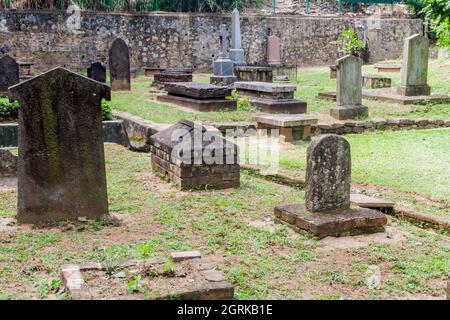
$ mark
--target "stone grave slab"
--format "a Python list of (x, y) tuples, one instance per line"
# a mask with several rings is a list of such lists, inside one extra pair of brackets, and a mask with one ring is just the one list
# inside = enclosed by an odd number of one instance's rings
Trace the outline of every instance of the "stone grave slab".
[(111, 90), (116, 91), (127, 91), (131, 90), (130, 69), (129, 50), (127, 45), (123, 39), (117, 38), (113, 40), (113, 41), (109, 50), (109, 66), (110, 72)]
[(4, 96), (6, 95), (9, 87), (19, 83), (19, 64), (10, 55), (6, 54), (0, 58), (0, 94)]
[(375, 64), (374, 67), (379, 72), (383, 72), (398, 73), (401, 71), (401, 67), (400, 65), (388, 64)]
[(164, 70), (163, 68), (155, 67), (144, 67), (144, 73), (145, 77), (153, 77), (155, 74)]
[(169, 83), (165, 85), (165, 90), (169, 93), (166, 95), (161, 95), (157, 96), (157, 101), (170, 103), (202, 112), (207, 112), (223, 110), (236, 110), (237, 106), (236, 101), (227, 99), (225, 98), (231, 95), (231, 89), (227, 87), (223, 87), (209, 84), (204, 84), (189, 82), (184, 82), (182, 83)]
[(407, 105), (416, 104), (427, 102), (440, 103), (450, 103), (450, 96), (441, 94), (433, 94), (426, 96), (407, 96), (398, 94), (396, 88), (384, 88), (382, 89), (369, 89), (363, 90), (362, 95), (366, 99), (382, 101), (391, 103), (395, 103), (403, 105)]
[(238, 155), (239, 151), (237, 146), (221, 137), (210, 132), (205, 127), (187, 120), (181, 120), (181, 121), (151, 136), (149, 141), (150, 145), (151, 161), (153, 171), (167, 178), (182, 190), (211, 188), (216, 189), (234, 188), (240, 186), (240, 168)]
[(269, 82), (269, 83), (273, 82), (273, 71), (272, 67), (252, 66), (235, 66), (235, 70), (237, 78), (237, 81), (250, 81), (265, 82)]
[(336, 101), (336, 92), (325, 92), (321, 93), (317, 93), (319, 94), (315, 97), (318, 99), (334, 101)]
[(381, 77), (367, 76), (363, 76), (362, 79), (363, 83), (363, 87), (365, 87), (373, 89), (382, 88), (386, 88), (391, 87), (391, 78)]
[(275, 221), (288, 225), (297, 231), (305, 231), (319, 238), (323, 238), (327, 236), (340, 236), (379, 232), (384, 230), (384, 226), (387, 222), (385, 215), (378, 211), (356, 206), (350, 204), (351, 168), (350, 145), (343, 137), (333, 134), (326, 134), (318, 137), (309, 144), (307, 151), (307, 161), (305, 197), (305, 204), (296, 204), (282, 205), (275, 207)]
[(115, 143), (121, 145), (125, 147), (130, 147), (130, 142), (123, 121), (119, 120), (112, 120), (108, 121), (102, 121), (103, 131), (103, 142)]
[[(131, 260), (120, 263), (115, 267), (111, 275), (107, 274), (106, 267), (99, 263), (93, 262), (82, 264), (66, 264), (61, 266), (61, 276), (63, 285), (72, 300), (169, 300), (173, 299), (204, 300), (217, 300), (232, 299), (234, 295), (234, 286), (225, 278), (223, 274), (215, 270), (215, 264), (207, 258), (202, 258), (199, 252), (176, 252), (169, 254), (171, 258), (163, 257), (158, 257), (142, 260)], [(128, 283), (139, 275), (141, 280), (138, 284), (140, 290), (133, 292), (128, 292)], [(164, 266), (169, 263), (173, 265), (173, 272), (168, 271)]]
[(381, 211), (385, 213), (390, 213), (392, 212), (394, 207), (394, 203), (390, 201), (385, 200), (378, 198), (372, 197), (362, 194), (350, 194), (350, 202), (360, 207), (365, 208), (375, 209)]
[(17, 159), (18, 157), (12, 153), (9, 149), (5, 148), (0, 148), (0, 177), (12, 177), (17, 175)]
[(87, 74), (88, 78), (104, 83), (106, 82), (106, 67), (100, 62), (96, 62), (89, 65), (91, 66), (87, 68)]
[(65, 220), (75, 220), (80, 217), (97, 218), (108, 214), (108, 205), (101, 114), (101, 102), (103, 98), (110, 100), (110, 87), (60, 67), (58, 67), (29, 80), (9, 88), (10, 101), (19, 101), (19, 121), (18, 147), (20, 151), (18, 161), (18, 204), (17, 219), (19, 223), (44, 223)]
[(268, 65), (272, 66), (276, 66), (281, 65), (281, 39), (275, 35), (272, 35), (268, 37), (267, 44), (267, 61)]
[(309, 140), (311, 136), (311, 124), (317, 124), (318, 119), (308, 115), (302, 114), (262, 114), (251, 117), (253, 118), (251, 119), (257, 122), (257, 129), (278, 129), (280, 138), (284, 142), (289, 142), (301, 140)]
[(154, 86), (161, 91), (163, 89), (166, 83), (185, 82), (192, 82), (193, 77), (191, 69), (185, 68), (181, 68), (177, 69), (165, 69), (159, 72), (154, 75), (154, 80), (152, 84)]

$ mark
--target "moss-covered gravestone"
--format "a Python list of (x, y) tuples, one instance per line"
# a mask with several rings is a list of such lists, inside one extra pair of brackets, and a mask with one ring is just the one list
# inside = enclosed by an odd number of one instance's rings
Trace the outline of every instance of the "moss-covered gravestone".
[(17, 218), (19, 223), (42, 223), (63, 220), (73, 220), (79, 217), (94, 218), (100, 217), (108, 213), (108, 205), (101, 114), (101, 99), (110, 99), (110, 87), (60, 67), (58, 67), (29, 80), (9, 88), (9, 97), (11, 101), (19, 100), (19, 125), (18, 194), (18, 211)]
[(109, 50), (109, 62), (110, 74), (111, 88), (113, 91), (117, 91), (124, 90), (129, 91), (131, 87), (130, 82), (130, 71), (129, 50), (127, 45), (123, 39), (117, 38), (113, 40), (113, 41)]
[(18, 83), (19, 83), (19, 66), (15, 59), (7, 54), (0, 58), (0, 93), (4, 93), (5, 95), (8, 90), (8, 86), (9, 87)]

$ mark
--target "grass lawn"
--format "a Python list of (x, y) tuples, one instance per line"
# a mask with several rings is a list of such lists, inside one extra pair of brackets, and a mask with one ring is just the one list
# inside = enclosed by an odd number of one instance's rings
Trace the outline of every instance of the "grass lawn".
[[(114, 92), (112, 98), (112, 106), (116, 109), (134, 114), (157, 123), (173, 123), (185, 118), (192, 120), (218, 123), (223, 122), (251, 121), (251, 117), (255, 114), (255, 110), (239, 109), (233, 112), (227, 111), (196, 114), (190, 114), (168, 105), (162, 105), (153, 101), (149, 91), (152, 78), (146, 78), (141, 75), (138, 79), (132, 79), (132, 91), (127, 93), (121, 92)], [(328, 92), (336, 90), (335, 79), (329, 79), (329, 67), (315, 67), (313, 68), (298, 68), (298, 80), (294, 84), (298, 87), (294, 97), (308, 102), (308, 113), (315, 114), (323, 121), (330, 121), (329, 110), (336, 103), (329, 101), (316, 99), (318, 92)], [(420, 105), (405, 106), (368, 100), (364, 100), (364, 104), (369, 107), (369, 117), (381, 119), (406, 118), (424, 118), (450, 120), (450, 104)], [(442, 59), (430, 59), (428, 81), (433, 93), (450, 94), (450, 61)], [(363, 74), (383, 76), (392, 78), (394, 86), (398, 86), (400, 81), (400, 73), (377, 73), (371, 64), (363, 67)], [(194, 82), (208, 82), (209, 75), (203, 74), (194, 74)], [(398, 60), (392, 63), (400, 63)]]
[[(326, 239), (319, 241), (295, 233), (286, 227), (274, 224), (271, 220), (274, 205), (303, 201), (303, 191), (250, 176), (243, 173), (241, 177), (241, 187), (234, 190), (181, 192), (151, 173), (148, 154), (132, 152), (117, 145), (105, 144), (110, 213), (121, 222), (112, 225), (104, 221), (95, 221), (82, 228), (66, 222), (55, 228), (35, 229), (25, 226), (10, 226), (0, 223), (0, 299), (36, 298), (40, 299), (51, 298), (64, 299), (65, 295), (53, 292), (59, 285), (59, 264), (94, 260), (101, 262), (112, 257), (117, 261), (128, 258), (143, 258), (147, 253), (145, 244), (150, 243), (158, 250), (178, 250), (197, 249), (217, 262), (218, 268), (236, 286), (235, 299), (266, 299), (317, 299), (444, 298), (447, 274), (450, 270), (450, 240), (447, 234), (420, 229), (404, 221), (389, 217), (388, 233), (354, 238)], [(0, 216), (4, 220), (14, 214), (16, 203), (16, 189), (0, 187)], [(381, 288), (369, 288), (365, 283), (373, 267), (381, 270)], [(349, 137), (356, 155), (360, 153), (354, 139), (372, 139), (365, 135)], [(427, 133), (416, 133), (422, 137), (429, 137)], [(438, 166), (442, 162), (432, 162)], [(358, 176), (358, 168), (354, 174)]]
[[(371, 133), (344, 136), (351, 143), (352, 161), (352, 181), (361, 184), (370, 184), (390, 188), (397, 191), (416, 194), (432, 200), (446, 204), (447, 208), (438, 212), (450, 218), (450, 213), (448, 209), (450, 205), (450, 129), (440, 129), (438, 130), (404, 131)], [(306, 170), (306, 155), (307, 143), (302, 143), (285, 152), (280, 153), (280, 164), (282, 168)], [(393, 195), (395, 201), (413, 196), (403, 193), (400, 197)], [(410, 202), (414, 202), (412, 198)]]

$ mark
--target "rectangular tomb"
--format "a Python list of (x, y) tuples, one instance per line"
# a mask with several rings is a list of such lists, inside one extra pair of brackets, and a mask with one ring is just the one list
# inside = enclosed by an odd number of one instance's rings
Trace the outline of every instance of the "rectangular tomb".
[(158, 101), (171, 103), (198, 111), (203, 112), (217, 111), (226, 109), (231, 110), (235, 110), (237, 106), (236, 101), (227, 99), (225, 98), (231, 95), (231, 89), (229, 88), (208, 84), (204, 84), (189, 82), (184, 82), (182, 83), (167, 83), (164, 88), (169, 94), (157, 96)]
[(273, 80), (273, 69), (270, 67), (245, 66), (235, 66), (235, 70), (238, 81), (251, 81), (266, 82), (271, 83)]
[(278, 129), (280, 136), (281, 140), (285, 142), (289, 142), (301, 140), (309, 140), (311, 136), (311, 124), (316, 124), (318, 121), (318, 119), (308, 115), (302, 114), (277, 114), (273, 115), (269, 114), (264, 114), (260, 115), (255, 115), (252, 119), (257, 122), (257, 129)]

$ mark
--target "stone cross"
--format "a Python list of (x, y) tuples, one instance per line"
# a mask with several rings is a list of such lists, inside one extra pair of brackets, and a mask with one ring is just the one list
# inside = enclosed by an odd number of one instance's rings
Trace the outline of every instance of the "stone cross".
[(307, 150), (306, 190), (305, 203), (307, 209), (311, 212), (326, 212), (340, 210), (344, 210), (350, 208), (351, 163), (350, 150), (350, 144), (343, 138), (334, 134), (328, 134), (320, 136), (311, 142)]
[(123, 39), (117, 38), (113, 40), (113, 41), (109, 50), (109, 63), (111, 83), (111, 89), (114, 91), (124, 90), (128, 91), (131, 89), (130, 80), (130, 71), (129, 50), (127, 45)]
[(19, 150), (18, 167), (18, 206), (17, 219), (19, 223), (41, 223), (65, 220), (75, 220), (80, 217), (91, 218), (98, 218), (108, 213), (108, 205), (101, 112), (101, 102), (103, 98), (110, 100), (110, 87), (63, 68), (58, 67), (29, 80), (9, 88), (9, 101), (19, 101), (19, 137), (18, 146)]
[(87, 77), (97, 81), (105, 83), (106, 81), (106, 69), (101, 62), (94, 62), (96, 63), (91, 63), (90, 67), (87, 68)]
[(221, 45), (221, 51), (222, 49), (220, 56), (222, 58), (228, 58), (229, 38), (228, 30), (226, 25), (225, 24), (221, 24), (220, 26), (220, 30), (219, 34)]
[(17, 62), (10, 55), (6, 54), (0, 58), (0, 91), (5, 93), (8, 91), (8, 87), (12, 86), (19, 83), (19, 66)]
[(416, 34), (406, 39), (404, 44), (403, 55), (403, 59), (401, 73), (401, 82), (400, 87), (397, 88), (397, 93), (406, 96), (430, 95), (430, 88), (427, 84), (428, 61), (429, 47), (429, 41), (426, 37)]
[(336, 89), (336, 96), (337, 106), (331, 109), (331, 115), (339, 120), (350, 119), (360, 116), (368, 116), (368, 108), (362, 105), (362, 75), (361, 77), (362, 60), (358, 57), (351, 55), (347, 55), (335, 61), (336, 63), (337, 74)]

